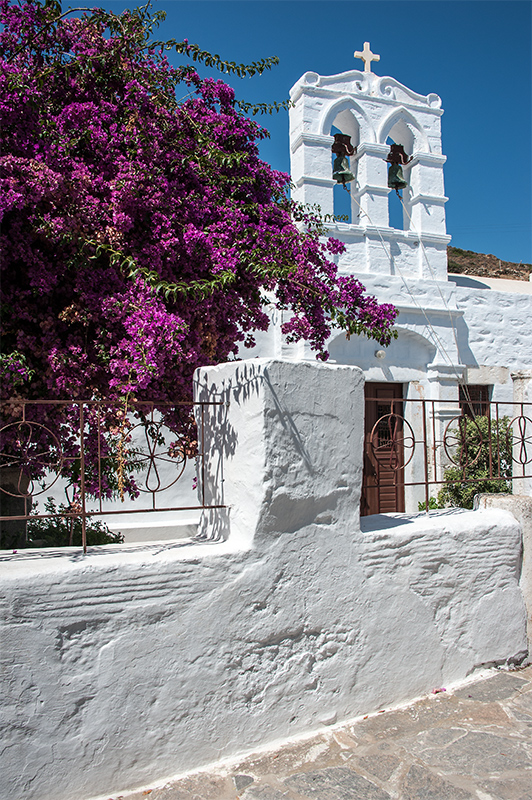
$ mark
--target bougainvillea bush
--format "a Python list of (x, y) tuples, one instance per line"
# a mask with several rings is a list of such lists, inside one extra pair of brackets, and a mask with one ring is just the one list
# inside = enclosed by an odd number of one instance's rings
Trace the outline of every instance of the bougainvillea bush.
[[(195, 368), (232, 359), (253, 343), (253, 331), (267, 329), (266, 296), (286, 312), (283, 332), (290, 341), (308, 340), (319, 358), (326, 359), (326, 343), (333, 327), (373, 338), (385, 346), (393, 335), (394, 307), (378, 304), (355, 278), (339, 276), (331, 258), (343, 249), (339, 241), (321, 239), (319, 223), (289, 202), (289, 176), (272, 169), (258, 157), (257, 142), (267, 134), (236, 100), (232, 89), (222, 81), (199, 77), (195, 64), (202, 63), (241, 75), (262, 71), (276, 62), (272, 58), (246, 67), (223, 62), (187, 42), (151, 43), (158, 16), (146, 7), (116, 15), (93, 8), (75, 17), (55, 2), (1, 0), (0, 79), (2, 213), (2, 356), (4, 397), (110, 399), (189, 400)], [(183, 67), (171, 66), (165, 54), (171, 47), (183, 56)]]

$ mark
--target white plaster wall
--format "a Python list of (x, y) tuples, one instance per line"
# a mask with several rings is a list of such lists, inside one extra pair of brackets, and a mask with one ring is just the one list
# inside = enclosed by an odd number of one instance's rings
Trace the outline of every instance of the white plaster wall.
[(469, 345), (477, 365), (510, 367), (512, 369), (526, 369), (532, 367), (532, 328), (530, 321), (532, 314), (532, 297), (529, 293), (505, 292), (493, 290), (477, 290), (464, 287), (456, 287), (456, 301), (459, 309), (463, 310), (468, 332)]
[[(527, 293), (501, 291), (457, 286), (454, 282), (416, 280), (406, 277), (361, 273), (359, 277), (369, 293), (375, 295), (380, 302), (390, 302), (400, 309), (397, 325), (400, 331), (409, 331), (425, 340), (427, 351), (433, 351), (433, 362), (428, 364), (425, 357), (415, 349), (411, 350), (410, 366), (412, 371), (419, 370), (425, 371), (432, 365), (442, 364), (453, 371), (455, 380), (468, 367), (468, 382), (506, 385), (506, 391), (493, 399), (512, 401), (512, 383), (509, 370), (531, 369), (532, 363), (532, 296)], [(413, 379), (399, 374), (407, 365), (404, 359), (404, 351), (395, 341), (389, 346), (385, 360), (380, 362), (375, 358), (368, 364), (368, 358), (379, 348), (361, 338), (354, 338), (343, 346), (341, 358), (337, 353), (337, 333), (330, 339), (335, 361), (360, 365), (371, 380), (393, 380), (399, 382)], [(380, 370), (381, 378), (376, 371), (368, 375), (368, 369)], [(307, 348), (307, 358), (313, 357)]]
[(497, 494), (493, 495), (487, 494), (477, 495), (475, 499), (475, 507), (484, 509), (495, 508), (505, 509), (511, 512), (519, 522), (521, 527), (523, 548), (522, 557), (522, 565), (520, 577), (520, 584), (527, 613), (528, 658), (526, 662), (530, 663), (532, 659), (532, 497), (518, 494), (514, 488), (514, 493), (510, 495)]
[(362, 460), (363, 378), (358, 368), (260, 360), (198, 371), (198, 392), (226, 398), (224, 497), (230, 508), (226, 538), (199, 543), (94, 548), (85, 559), (76, 551), (6, 555), (0, 563), (3, 686), (0, 695), (6, 730), (0, 782), (1, 796), (31, 800), (76, 800), (118, 792), (292, 735), (407, 699), (464, 677), (481, 664), (521, 658), (526, 647), (525, 612), (519, 588), (520, 528), (510, 513), (499, 510), (365, 518), (360, 530), (358, 508)]

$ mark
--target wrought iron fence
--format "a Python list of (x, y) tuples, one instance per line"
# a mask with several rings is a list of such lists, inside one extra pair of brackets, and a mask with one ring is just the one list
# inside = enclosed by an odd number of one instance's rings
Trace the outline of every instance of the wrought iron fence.
[(361, 510), (362, 514), (383, 513), (391, 511), (412, 511), (423, 505), (427, 511), (434, 502), (430, 490), (442, 488), (472, 486), (481, 491), (510, 491), (532, 477), (532, 402), (484, 402), (480, 410), (472, 403), (457, 401), (426, 400), (400, 397), (367, 396), (364, 463)]
[[(13, 398), (0, 403), (0, 501), (0, 526), (6, 531), (24, 528), (28, 521), (58, 518), (65, 520), (81, 522), (81, 539), (84, 553), (87, 549), (87, 520), (91, 518), (152, 512), (184, 511), (224, 507), (206, 504), (205, 483), (204, 415), (207, 406), (223, 406), (221, 402), (176, 403), (153, 401), (52, 401)], [(189, 461), (195, 464), (199, 495), (197, 504), (178, 505), (168, 502), (168, 494), (182, 477)], [(31, 507), (58, 482), (64, 482), (67, 503), (56, 513), (38, 513)], [(128, 508), (109, 509), (109, 501), (128, 497)], [(158, 499), (165, 493), (166, 504), (158, 505)]]

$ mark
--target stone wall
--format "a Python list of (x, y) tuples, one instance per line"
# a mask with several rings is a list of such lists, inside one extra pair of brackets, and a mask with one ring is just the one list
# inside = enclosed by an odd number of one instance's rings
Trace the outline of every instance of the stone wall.
[(3, 555), (0, 564), (2, 607), (2, 715), (7, 727), (0, 777), (1, 796), (31, 800), (78, 800), (126, 790), (294, 735), (400, 702), (461, 679), (481, 665), (522, 660), (526, 649), (525, 612), (518, 581), (521, 563), (521, 532), (512, 513), (498, 509), (365, 518), (361, 529), (358, 512), (362, 469), (363, 375), (357, 367), (316, 365), (258, 359), (198, 371), (196, 378), (197, 398), (224, 399), (205, 487), (214, 499), (219, 476), (226, 510), (202, 522), (200, 541), (92, 548), (86, 557), (73, 550)]

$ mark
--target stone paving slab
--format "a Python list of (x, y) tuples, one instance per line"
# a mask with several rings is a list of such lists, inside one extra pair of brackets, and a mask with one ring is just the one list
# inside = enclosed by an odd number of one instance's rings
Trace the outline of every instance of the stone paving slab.
[(532, 666), (511, 672), (492, 670), (488, 676), (456, 690), (434, 694), (405, 708), (382, 713), (336, 727), (307, 738), (289, 742), (275, 750), (260, 752), (237, 761), (179, 778), (163, 786), (138, 792), (112, 795), (109, 800), (262, 800), (532, 800)]

